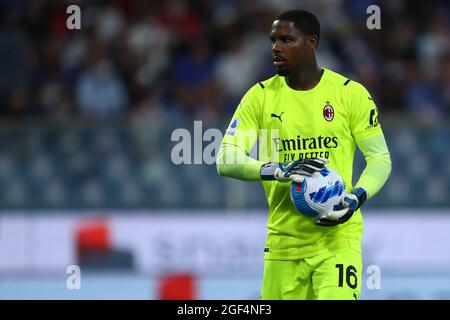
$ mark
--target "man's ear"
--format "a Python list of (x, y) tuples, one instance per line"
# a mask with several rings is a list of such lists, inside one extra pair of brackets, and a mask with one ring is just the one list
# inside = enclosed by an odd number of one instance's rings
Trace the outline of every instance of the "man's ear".
[(307, 45), (308, 49), (313, 50), (316, 48), (317, 48), (319, 39), (318, 38), (316, 35), (311, 35), (307, 36)]

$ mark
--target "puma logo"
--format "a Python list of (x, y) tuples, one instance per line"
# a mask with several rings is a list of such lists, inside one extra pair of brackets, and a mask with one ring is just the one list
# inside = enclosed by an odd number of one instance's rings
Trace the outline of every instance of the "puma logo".
[(282, 121), (281, 116), (282, 116), (284, 112), (283, 112), (279, 115), (277, 115), (273, 113), (271, 114), (271, 118), (278, 118), (282, 124)]

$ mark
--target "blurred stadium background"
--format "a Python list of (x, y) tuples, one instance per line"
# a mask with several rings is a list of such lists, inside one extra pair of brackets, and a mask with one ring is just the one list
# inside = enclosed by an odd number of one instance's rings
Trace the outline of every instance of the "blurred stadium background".
[[(323, 32), (318, 52), (320, 64), (361, 82), (368, 87), (377, 103), (393, 162), (393, 172), (384, 189), (365, 206), (363, 299), (450, 299), (450, 142), (450, 7), (448, 1), (376, 1), (338, 0), (308, 1), (270, 0), (114, 1), (2, 0), (0, 8), (0, 299), (154, 299), (177, 298), (210, 299), (259, 299), (267, 208), (261, 185), (218, 177), (214, 164), (174, 165), (171, 160), (173, 129), (184, 128), (192, 132), (195, 120), (202, 120), (202, 129), (218, 128), (223, 132), (241, 96), (255, 82), (270, 77), (273, 73), (268, 32), (273, 19), (279, 12), (293, 8), (309, 9), (319, 16)], [(81, 30), (68, 30), (66, 7), (73, 3), (81, 7)], [(368, 30), (366, 9), (371, 3), (381, 7), (381, 30)], [(69, 265), (81, 266), (81, 290), (69, 290), (66, 285)], [(381, 289), (374, 289), (365, 283), (371, 281), (371, 264), (381, 269)], [(355, 165), (355, 176), (361, 172), (365, 162), (358, 153)]]

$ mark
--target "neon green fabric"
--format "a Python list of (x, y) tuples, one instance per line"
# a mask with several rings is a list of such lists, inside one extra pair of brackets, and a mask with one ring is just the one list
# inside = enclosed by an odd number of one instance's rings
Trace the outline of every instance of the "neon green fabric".
[[(386, 181), (390, 171), (390, 158), (378, 118), (377, 108), (367, 90), (360, 84), (325, 68), (321, 80), (313, 89), (302, 91), (292, 89), (285, 83), (285, 78), (277, 75), (252, 87), (243, 97), (233, 116), (222, 142), (217, 159), (217, 171), (222, 175), (244, 180), (260, 180), (259, 170), (263, 162), (284, 162), (304, 158), (325, 157), (329, 159), (328, 166), (340, 173), (345, 183), (347, 193), (352, 191), (353, 161), (357, 144), (366, 158), (367, 166), (356, 185), (365, 189), (370, 197), (374, 196)], [(363, 228), (362, 218), (359, 210), (346, 223), (330, 228), (318, 226), (311, 220), (298, 213), (290, 200), (289, 192), (290, 182), (262, 181), (269, 207), (269, 215), (267, 223), (268, 233), (266, 240), (265, 259), (299, 259), (325, 252), (330, 242), (336, 244), (337, 249), (343, 241), (361, 241)], [(248, 155), (258, 140), (258, 160), (251, 159)]]
[(248, 181), (252, 181), (261, 180), (260, 169), (264, 162), (255, 160), (247, 155), (240, 147), (233, 144), (223, 143), (218, 153), (216, 162), (219, 174), (225, 176), (242, 180)]
[(358, 146), (365, 158), (367, 164), (356, 185), (356, 187), (362, 187), (367, 193), (368, 199), (379, 192), (382, 187), (389, 176), (392, 168), (390, 156), (384, 137), (385, 136), (379, 135), (365, 140), (359, 141)]
[(358, 250), (350, 249), (342, 249), (334, 252), (328, 252), (312, 257), (305, 258), (297, 260), (265, 260), (264, 265), (264, 274), (261, 293), (261, 300), (359, 300), (361, 288), (362, 274), (362, 259), (361, 254)]

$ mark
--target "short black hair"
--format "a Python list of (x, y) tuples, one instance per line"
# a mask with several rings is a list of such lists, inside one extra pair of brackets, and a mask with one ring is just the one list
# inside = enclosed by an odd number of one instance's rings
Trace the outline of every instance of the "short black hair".
[(274, 20), (283, 20), (293, 22), (295, 27), (301, 32), (306, 35), (313, 35), (317, 36), (317, 46), (320, 38), (320, 25), (319, 21), (316, 16), (312, 13), (304, 10), (296, 9), (298, 10), (290, 10), (282, 13)]

